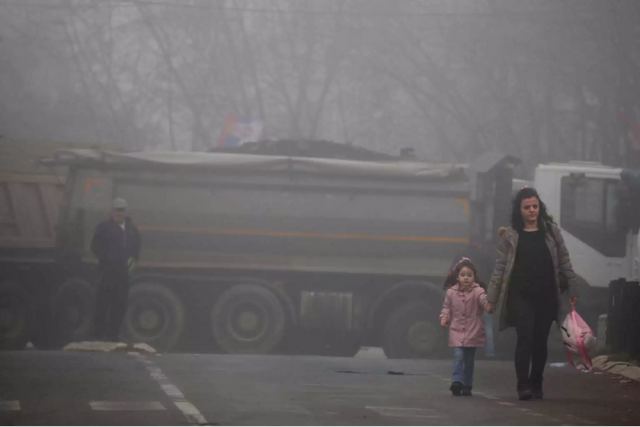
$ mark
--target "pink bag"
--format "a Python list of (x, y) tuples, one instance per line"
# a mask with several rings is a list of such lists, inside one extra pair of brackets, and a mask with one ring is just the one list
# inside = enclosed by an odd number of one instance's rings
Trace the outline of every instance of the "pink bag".
[(561, 331), (564, 345), (567, 351), (567, 357), (569, 362), (572, 366), (576, 367), (573, 360), (573, 354), (579, 355), (586, 371), (592, 370), (592, 362), (588, 352), (596, 347), (596, 338), (591, 328), (575, 309), (575, 301), (571, 301), (571, 310), (567, 315), (564, 320), (561, 327)]

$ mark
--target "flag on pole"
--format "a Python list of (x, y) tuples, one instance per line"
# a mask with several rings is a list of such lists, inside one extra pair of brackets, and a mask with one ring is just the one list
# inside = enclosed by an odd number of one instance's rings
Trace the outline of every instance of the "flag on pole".
[(225, 119), (222, 131), (218, 140), (218, 147), (230, 147), (239, 146), (247, 142), (258, 141), (261, 137), (263, 126), (261, 122), (257, 120), (253, 120), (245, 118), (239, 118), (234, 114), (230, 114), (225, 117)]

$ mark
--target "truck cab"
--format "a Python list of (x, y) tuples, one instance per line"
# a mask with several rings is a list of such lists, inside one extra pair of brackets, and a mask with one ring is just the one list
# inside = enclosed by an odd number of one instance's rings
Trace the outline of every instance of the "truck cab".
[(540, 165), (536, 169), (533, 183), (547, 207), (549, 213), (559, 225), (571, 257), (574, 269), (585, 281), (578, 291), (584, 303), (585, 309), (591, 312), (588, 320), (593, 321), (596, 314), (606, 312), (608, 286), (611, 281), (620, 278), (631, 280), (638, 280), (638, 243), (637, 214), (637, 192), (634, 173), (620, 168), (606, 166), (599, 163), (574, 161), (566, 163), (553, 163)]

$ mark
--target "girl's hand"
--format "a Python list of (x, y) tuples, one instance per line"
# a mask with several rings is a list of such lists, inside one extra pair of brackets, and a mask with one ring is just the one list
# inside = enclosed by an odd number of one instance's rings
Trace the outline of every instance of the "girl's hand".
[(441, 317), (440, 320), (440, 325), (445, 328), (448, 326), (448, 319), (445, 317)]
[(488, 313), (493, 313), (494, 309), (494, 308), (491, 303), (487, 303), (486, 308), (485, 306), (485, 311)]

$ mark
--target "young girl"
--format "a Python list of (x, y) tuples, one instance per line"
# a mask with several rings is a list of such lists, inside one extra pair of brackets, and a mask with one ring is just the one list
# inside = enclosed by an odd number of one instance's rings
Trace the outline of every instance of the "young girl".
[(449, 327), (449, 346), (453, 348), (454, 362), (453, 366), (452, 383), (450, 389), (454, 396), (471, 396), (473, 377), (475, 353), (477, 347), (483, 347), (485, 342), (485, 334), (482, 314), (489, 309), (485, 290), (478, 284), (477, 271), (469, 258), (462, 257), (452, 268), (445, 282), (446, 292), (442, 309), (440, 315), (440, 324), (444, 327)]

